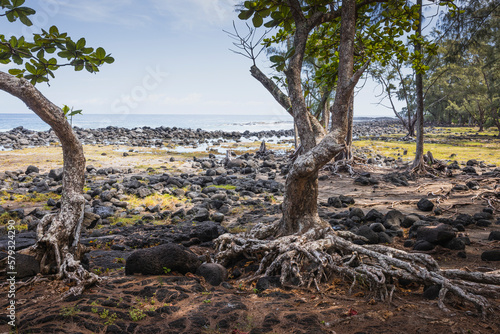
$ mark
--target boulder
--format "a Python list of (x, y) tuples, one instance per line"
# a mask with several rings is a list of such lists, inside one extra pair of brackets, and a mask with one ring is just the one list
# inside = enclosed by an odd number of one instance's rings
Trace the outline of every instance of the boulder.
[(500, 250), (487, 250), (489, 251), (484, 251), (481, 255), (481, 260), (486, 261), (500, 261)]
[(39, 168), (35, 166), (31, 165), (29, 166), (28, 166), (26, 171), (25, 174), (28, 175), (34, 173), (39, 173)]
[(164, 274), (169, 270), (184, 274), (189, 273), (187, 272), (195, 273), (198, 268), (201, 264), (196, 254), (195, 254), (187, 248), (173, 243), (168, 243), (156, 247), (137, 250), (132, 253), (127, 260), (125, 270), (126, 275), (130, 275), (136, 273), (140, 273), (146, 275), (160, 275)]
[(341, 200), (337, 197), (332, 197), (328, 198), (328, 205), (337, 208), (342, 208), (343, 204)]
[(114, 215), (114, 210), (112, 207), (106, 206), (98, 206), (94, 207), (94, 213), (99, 216), (101, 217), (99, 218), (105, 219), (110, 217)]
[(40, 272), (40, 265), (39, 261), (35, 258), (31, 256), (18, 253), (15, 256), (16, 260), (15, 267), (16, 265), (15, 271), (17, 272), (16, 277), (18, 279), (35, 276)]
[(429, 200), (426, 198), (421, 198), (417, 204), (418, 209), (422, 211), (427, 212), (432, 211), (433, 207), (434, 209), (434, 204)]
[(266, 276), (259, 279), (256, 284), (256, 289), (260, 292), (270, 288), (277, 288), (281, 287), (281, 285), (280, 276)]
[(413, 249), (417, 251), (429, 251), (435, 248), (435, 245), (425, 240), (419, 240), (414, 244)]
[(49, 173), (48, 177), (53, 179), (55, 181), (61, 181), (63, 177), (63, 168), (58, 168), (60, 169), (51, 169)]
[(379, 242), (379, 237), (377, 233), (372, 230), (369, 226), (363, 225), (365, 226), (361, 226), (356, 234), (364, 237), (367, 238), (370, 244), (375, 244)]
[(400, 211), (396, 210), (389, 210), (391, 211), (387, 212), (384, 218), (385, 220), (385, 224), (395, 226), (400, 226), (403, 221), (405, 218), (405, 217)]
[(201, 265), (200, 265), (196, 271), (196, 275), (204, 277), (207, 282), (214, 286), (218, 286), (219, 285), (226, 280), (227, 276), (227, 272), (226, 268), (219, 264), (213, 263), (206, 263)]
[(401, 227), (406, 228), (410, 228), (415, 222), (419, 221), (419, 217), (414, 215), (409, 215), (405, 217), (404, 218), (400, 224)]
[(500, 231), (492, 231), (489, 236), (488, 239), (488, 240), (492, 241), (493, 240), (500, 240)]
[(360, 217), (358, 218), (363, 219), (365, 215), (364, 214), (363, 210), (360, 208), (352, 208), (352, 209), (349, 213), (349, 217)]
[(417, 233), (417, 240), (424, 240), (433, 244), (439, 244), (443, 245), (449, 241), (455, 238), (456, 234), (453, 230), (451, 226), (444, 224), (440, 224), (436, 226), (422, 226), (418, 228)]
[(382, 222), (384, 218), (384, 215), (377, 210), (375, 209), (371, 209), (365, 216), (365, 220), (368, 221), (378, 221)]

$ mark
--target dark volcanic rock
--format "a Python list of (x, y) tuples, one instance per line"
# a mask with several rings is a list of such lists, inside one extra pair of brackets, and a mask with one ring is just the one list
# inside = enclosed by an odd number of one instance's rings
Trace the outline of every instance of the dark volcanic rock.
[(219, 285), (226, 280), (227, 276), (227, 272), (226, 268), (219, 264), (211, 263), (206, 263), (199, 266), (196, 272), (196, 275), (203, 276), (207, 282), (214, 286), (218, 286)]
[(54, 179), (54, 181), (61, 181), (63, 176), (63, 168), (58, 168), (60, 169), (54, 169), (50, 170), (48, 177), (49, 175), (49, 179), (50, 178)]
[(379, 237), (377, 233), (372, 230), (369, 226), (368, 226), (365, 225), (360, 227), (356, 234), (364, 237), (368, 239), (370, 244), (375, 244), (379, 242)]
[(422, 198), (417, 204), (418, 209), (422, 211), (427, 212), (432, 211), (434, 204), (429, 200), (425, 198)]
[(481, 255), (481, 260), (486, 261), (500, 261), (500, 250), (490, 250), (483, 252)]
[(103, 219), (109, 218), (110, 217), (114, 215), (114, 210), (112, 207), (106, 206), (98, 206), (94, 207), (94, 214), (98, 215), (99, 216)]
[(261, 292), (267, 289), (272, 288), (277, 288), (281, 287), (281, 283), (280, 278), (279, 276), (266, 276), (259, 279), (256, 284), (256, 289)]
[(425, 288), (423, 293), (423, 297), (429, 300), (433, 300), (438, 298), (441, 287), (440, 285), (432, 285)]
[(404, 228), (410, 228), (413, 224), (419, 220), (419, 217), (418, 217), (414, 215), (409, 215), (405, 217), (404, 218), (402, 222), (401, 222), (400, 226)]
[(32, 173), (39, 173), (39, 168), (35, 166), (31, 165), (29, 166), (28, 166), (26, 171), (25, 174), (28, 175)]
[(462, 240), (458, 238), (455, 238), (444, 244), (444, 248), (445, 247), (452, 250), (464, 250), (465, 248), (465, 242)]
[(500, 240), (500, 231), (492, 231), (487, 239), (491, 241), (492, 240)]
[(444, 245), (447, 242), (453, 239), (456, 235), (451, 226), (444, 224), (440, 224), (436, 226), (423, 226), (418, 228), (417, 233), (417, 240), (424, 240), (431, 243)]
[(195, 273), (200, 264), (198, 257), (188, 249), (182, 246), (171, 243), (167, 243), (156, 247), (138, 250), (133, 252), (126, 261), (125, 273), (128, 275), (136, 273), (141, 273), (145, 275), (159, 275), (164, 274), (167, 269), (184, 274), (188, 272)]
[(328, 205), (337, 208), (342, 208), (343, 204), (339, 197), (331, 197), (329, 198), (328, 199)]
[(414, 244), (413, 249), (419, 251), (427, 251), (431, 250), (435, 248), (435, 245), (425, 240), (419, 240)]
[(21, 278), (29, 277), (37, 275), (40, 271), (40, 265), (39, 261), (35, 258), (31, 256), (18, 253), (15, 255), (16, 261), (15, 265), (17, 274), (16, 277), (20, 279)]
[(405, 218), (405, 217), (400, 211), (396, 210), (392, 210), (388, 212), (387, 213), (384, 218), (385, 218), (385, 224), (391, 225), (394, 226), (400, 226), (403, 221)]

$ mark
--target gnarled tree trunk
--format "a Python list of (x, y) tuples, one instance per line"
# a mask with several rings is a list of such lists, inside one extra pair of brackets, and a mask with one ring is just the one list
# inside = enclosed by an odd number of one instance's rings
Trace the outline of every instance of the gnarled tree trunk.
[(61, 201), (61, 208), (58, 213), (46, 215), (37, 227), (37, 243), (29, 249), (40, 262), (42, 274), (56, 274), (59, 279), (68, 279), (77, 285), (70, 290), (71, 293), (80, 293), (86, 285), (96, 283), (99, 277), (90, 273), (81, 266), (80, 259), (84, 252), (84, 248), (79, 241), (84, 212), (85, 201), (83, 195), (85, 160), (82, 146), (64, 115), (61, 109), (48, 100), (45, 96), (26, 80), (0, 71), (0, 89), (20, 99), (45, 122), (51, 126), (61, 143), (63, 151), (64, 168), (63, 179), (63, 191)]

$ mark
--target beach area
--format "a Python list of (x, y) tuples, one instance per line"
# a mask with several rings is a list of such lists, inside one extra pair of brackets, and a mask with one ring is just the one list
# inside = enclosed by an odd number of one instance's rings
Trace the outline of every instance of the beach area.
[[(394, 281), (395, 292), (391, 303), (381, 302), (357, 284), (351, 292), (351, 282), (340, 276), (319, 289), (280, 284), (279, 276), (264, 276), (254, 281), (249, 279), (259, 268), (258, 260), (241, 256), (221, 265), (214, 265), (216, 239), (225, 233), (245, 233), (258, 223), (271, 223), (280, 219), (285, 180), (294, 148), (293, 130), (279, 130), (236, 132), (144, 127), (133, 129), (110, 127), (96, 130), (78, 128), (74, 130), (84, 145), (86, 159), (85, 210), (81, 241), (90, 250), (86, 257), (88, 269), (103, 280), (80, 296), (58, 299), (69, 288), (62, 282), (45, 277), (33, 280), (37, 267), (30, 259), (19, 257), (17, 300), (20, 333), (180, 333), (392, 333), (411, 332), (492, 333), (500, 330), (500, 322), (484, 322), (462, 301), (451, 297), (447, 305), (455, 316), (438, 309), (439, 288)], [(351, 165), (328, 164), (319, 172), (319, 216), (338, 231), (349, 231), (364, 238), (362, 244), (385, 244), (398, 249), (429, 254), (444, 268), (467, 268), (472, 271), (493, 272), (500, 270), (500, 262), (494, 261), (499, 252), (499, 157), (493, 153), (500, 141), (493, 131), (482, 134), (462, 128), (428, 128), (428, 145), (438, 147), (443, 137), (448, 142), (468, 140), (471, 145), (457, 145), (453, 154), (434, 150), (434, 156), (450, 167), (437, 176), (417, 178), (406, 172), (412, 155), (411, 140), (404, 141), (404, 132), (397, 122), (383, 121), (356, 122), (354, 152), (359, 159)], [(53, 134), (17, 128), (0, 134), (0, 199), (0, 255), (5, 256), (7, 221), (15, 221), (18, 251), (35, 244), (35, 228), (44, 215), (58, 210), (61, 189), (62, 165), (61, 148)], [(176, 244), (169, 263), (155, 264), (154, 250)], [(443, 231), (444, 239), (416, 235), (419, 225)], [(132, 254), (139, 250), (152, 253), (139, 261)], [(203, 270), (190, 268), (190, 261), (205, 262)], [(0, 325), (0, 331), (8, 331), (8, 326)], [(396, 326), (386, 327), (387, 320)]]

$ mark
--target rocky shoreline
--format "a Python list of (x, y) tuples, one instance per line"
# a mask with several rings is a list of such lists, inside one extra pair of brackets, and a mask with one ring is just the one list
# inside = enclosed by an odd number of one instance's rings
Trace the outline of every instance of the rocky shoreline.
[[(345, 305), (355, 303), (358, 312), (374, 312), (370, 299), (347, 297), (348, 283), (341, 294), (345, 300), (342, 310), (337, 309), (338, 295), (325, 297), (324, 305), (313, 309), (292, 286), (282, 286), (277, 276), (263, 277), (250, 287), (238, 282), (258, 270), (258, 262), (243, 257), (235, 259), (225, 267), (214, 264), (214, 240), (222, 234), (245, 232), (257, 223), (272, 222), (280, 218), (280, 208), (289, 161), (286, 155), (268, 151), (231, 156), (230, 161), (210, 154), (207, 158), (194, 157), (183, 160), (184, 168), (174, 168), (165, 163), (159, 167), (142, 170), (126, 167), (86, 167), (85, 212), (81, 242), (90, 248), (85, 265), (93, 272), (107, 278), (102, 285), (79, 297), (64, 300), (64, 307), (78, 308), (78, 314), (66, 315), (58, 302), (42, 308), (35, 300), (50, 299), (43, 290), (30, 294), (26, 289), (23, 296), (29, 300), (19, 308), (19, 331), (33, 333), (66, 332), (58, 329), (61, 322), (71, 319), (73, 328), (69, 332), (142, 333), (330, 333), (345, 329), (343, 321), (353, 314)], [(373, 160), (384, 166), (364, 165), (352, 175), (346, 170), (323, 170), (320, 175), (319, 215), (338, 231), (349, 231), (356, 235), (358, 244), (387, 244), (409, 251), (435, 253), (460, 266), (464, 260), (471, 269), (489, 272), (500, 269), (500, 251), (494, 246), (499, 240), (500, 216), (489, 206), (486, 198), (471, 204), (465, 198), (487, 194), (493, 199), (500, 199), (500, 186), (489, 181), (500, 178), (500, 169), (471, 159), (465, 164), (452, 163), (446, 167), (448, 177), (433, 186), (434, 179), (416, 180), (403, 169), (395, 168), (397, 161), (381, 156)], [(19, 228), (16, 238), (16, 251), (34, 245), (36, 227), (44, 215), (58, 210), (62, 184), (62, 169), (41, 170), (35, 165), (23, 169), (0, 171), (0, 216), (2, 220), (14, 219)], [(181, 132), (185, 135), (180, 142), (220, 138), (220, 133), (175, 129), (163, 130), (143, 128), (142, 131), (121, 129), (113, 136), (113, 129), (83, 130), (78, 136), (88, 135), (88, 141), (120, 141), (123, 135), (137, 134), (136, 144), (158, 140), (157, 136)], [(439, 293), (439, 286), (412, 286), (401, 280), (399, 294), (410, 290), (417, 300), (435, 300)], [(26, 280), (38, 273), (38, 264), (33, 257), (17, 255), (18, 279)], [(0, 229), (0, 259), (5, 257), (8, 239), (3, 220)], [(19, 129), (35, 143), (41, 134)], [(366, 316), (363, 329), (368, 331), (374, 320), (373, 316)], [(178, 158), (162, 157), (162, 161), (175, 162)], [(0, 315), (0, 329), (8, 319)], [(402, 311), (402, 319), (415, 316)], [(431, 187), (424, 193), (419, 193), (419, 187)], [(500, 329), (500, 324), (492, 323), (494, 331)], [(381, 312), (387, 312), (386, 306), (379, 306)], [(58, 294), (57, 286), (50, 293)], [(250, 313), (256, 317), (248, 321)], [(378, 195), (380, 203), (373, 202)]]
[[(294, 138), (293, 130), (276, 130), (253, 132), (247, 131), (243, 132), (207, 131), (199, 129), (184, 129), (173, 127), (160, 127), (156, 128), (142, 127), (132, 129), (111, 127), (96, 129), (86, 129), (75, 127), (74, 130), (83, 145), (95, 145), (99, 144), (112, 145), (124, 145), (144, 147), (162, 147), (170, 144), (185, 146), (199, 144), (211, 140), (223, 140), (238, 141), (244, 139), (254, 139), (263, 140), (269, 138)], [(18, 127), (6, 132), (0, 132), (0, 148), (17, 150), (29, 147), (56, 145), (59, 141), (53, 131), (35, 131)], [(402, 128), (397, 121), (385, 120), (374, 120), (355, 123), (353, 137), (375, 137), (402, 132)]]

